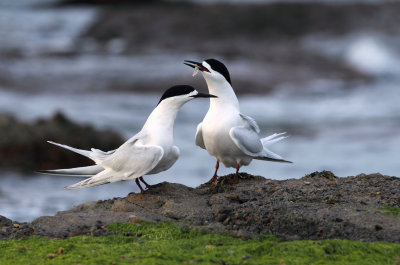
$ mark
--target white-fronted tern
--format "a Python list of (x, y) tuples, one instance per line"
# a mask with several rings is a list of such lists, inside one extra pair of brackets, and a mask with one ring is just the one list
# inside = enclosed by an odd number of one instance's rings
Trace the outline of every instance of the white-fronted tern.
[(151, 187), (141, 178), (145, 175), (156, 174), (170, 168), (177, 160), (179, 156), (179, 148), (173, 144), (173, 128), (175, 119), (180, 108), (187, 102), (195, 98), (207, 98), (216, 96), (204, 93), (200, 93), (190, 86), (184, 85), (178, 85), (170, 88), (163, 94), (157, 106), (151, 113), (140, 132), (132, 137), (118, 148), (114, 150), (106, 152), (93, 148), (89, 151), (79, 149), (49, 141), (47, 142), (72, 151), (87, 157), (94, 161), (96, 165), (76, 168), (51, 170), (44, 170), (39, 172), (48, 174), (76, 176), (89, 178), (75, 184), (65, 187), (67, 189), (74, 189), (90, 187), (118, 181), (134, 179), (143, 194), (144, 190), (139, 183), (139, 179), (145, 184), (147, 188)]
[(195, 138), (196, 145), (204, 149), (217, 160), (214, 176), (207, 183), (212, 183), (218, 178), (217, 173), (220, 161), (227, 167), (231, 167), (236, 168), (236, 173), (234, 178), (230, 180), (230, 183), (238, 183), (238, 169), (244, 165), (249, 165), (252, 159), (265, 160), (267, 161), (292, 163), (267, 149), (268, 146), (287, 137), (282, 133), (274, 134), (261, 139), (259, 135), (260, 131), (258, 125), (254, 119), (241, 113), (239, 107), (239, 103), (235, 93), (232, 87), (230, 75), (225, 65), (216, 59), (207, 59), (201, 63), (192, 61), (185, 60), (184, 64), (194, 68), (193, 76), (200, 70), (207, 84), (209, 92), (217, 96), (218, 100), (210, 98), (210, 106), (208, 111), (202, 122), (198, 125)]

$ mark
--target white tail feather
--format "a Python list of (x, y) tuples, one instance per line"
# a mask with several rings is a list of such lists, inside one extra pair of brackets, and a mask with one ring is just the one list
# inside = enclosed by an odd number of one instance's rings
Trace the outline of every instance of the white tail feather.
[(95, 162), (97, 163), (100, 160), (105, 156), (104, 152), (94, 152), (86, 150), (79, 149), (65, 145), (50, 141), (46, 141), (49, 143), (60, 147), (74, 152), (89, 158)]
[(271, 140), (266, 141), (264, 142), (265, 141), (262, 142), (264, 147), (270, 146), (271, 145), (286, 138), (288, 138), (288, 136), (283, 136), (281, 137), (275, 138)]
[(116, 172), (112, 170), (104, 170), (96, 175), (72, 185), (65, 187), (65, 189), (77, 189), (95, 186), (101, 185), (121, 180), (124, 180), (114, 174), (116, 174)]
[(264, 147), (268, 146), (272, 144), (282, 140), (288, 137), (289, 136), (281, 136), (286, 134), (286, 132), (282, 132), (284, 133), (275, 133), (271, 135), (261, 139), (261, 141)]
[(104, 168), (98, 165), (92, 165), (94, 166), (80, 167), (65, 169), (45, 170), (38, 171), (38, 173), (48, 174), (55, 175), (76, 176), (79, 177), (86, 177), (95, 175), (104, 170)]
[(283, 133), (275, 133), (271, 135), (261, 139), (262, 144), (264, 148), (263, 147), (263, 152), (262, 156), (256, 158), (256, 159), (263, 160), (278, 162), (290, 163), (294, 163), (293, 162), (286, 160), (280, 156), (269, 150), (266, 148), (269, 146), (288, 137), (289, 136), (285, 136), (286, 132), (281, 132)]

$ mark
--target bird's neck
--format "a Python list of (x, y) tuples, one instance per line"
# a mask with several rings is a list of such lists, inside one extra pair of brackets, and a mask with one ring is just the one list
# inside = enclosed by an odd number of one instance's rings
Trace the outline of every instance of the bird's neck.
[(222, 81), (217, 81), (206, 78), (207, 85), (208, 87), (209, 93), (217, 96), (217, 98), (210, 98), (210, 108), (218, 108), (222, 106), (226, 108), (234, 109), (238, 111), (239, 111), (239, 103), (236, 95), (232, 87), (227, 81), (221, 82)]
[(173, 145), (173, 128), (176, 117), (181, 105), (177, 104), (167, 104), (162, 101), (152, 112), (149, 116), (146, 122), (143, 127), (143, 130), (146, 130), (150, 138), (151, 143), (163, 145), (164, 144)]

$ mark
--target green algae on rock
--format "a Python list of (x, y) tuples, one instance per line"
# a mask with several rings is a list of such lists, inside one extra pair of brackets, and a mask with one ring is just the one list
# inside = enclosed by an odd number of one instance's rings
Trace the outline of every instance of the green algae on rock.
[(387, 206), (379, 208), (381, 210), (387, 215), (392, 216), (398, 216), (400, 213), (400, 207)]
[(0, 241), (0, 264), (15, 264), (275, 264), (363, 264), (367, 260), (374, 264), (394, 264), (399, 260), (400, 245), (386, 242), (361, 242), (335, 239), (314, 241), (283, 241), (273, 236), (265, 236), (258, 240), (245, 240), (227, 235), (207, 232), (195, 229), (190, 230), (179, 227), (170, 222), (161, 222), (156, 224), (145, 222), (137, 223), (113, 224), (106, 227), (117, 235), (101, 237), (87, 236), (78, 236), (62, 240), (34, 237), (24, 240), (14, 240)]

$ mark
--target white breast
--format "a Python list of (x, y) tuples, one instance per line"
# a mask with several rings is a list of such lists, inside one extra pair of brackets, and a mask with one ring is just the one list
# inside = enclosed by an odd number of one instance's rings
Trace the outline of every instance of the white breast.
[(227, 113), (225, 109), (224, 111), (218, 111), (220, 112), (209, 111), (203, 121), (202, 126), (202, 131), (204, 143), (207, 151), (218, 160), (228, 167), (236, 167), (237, 162), (242, 165), (250, 163), (251, 159), (249, 160), (248, 156), (243, 153), (234, 143), (230, 137), (229, 132), (232, 127), (241, 126), (242, 121), (239, 115), (231, 112)]

